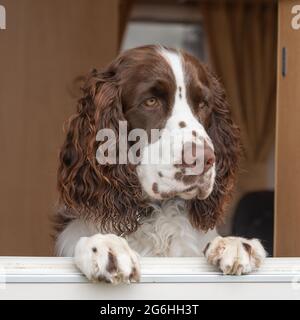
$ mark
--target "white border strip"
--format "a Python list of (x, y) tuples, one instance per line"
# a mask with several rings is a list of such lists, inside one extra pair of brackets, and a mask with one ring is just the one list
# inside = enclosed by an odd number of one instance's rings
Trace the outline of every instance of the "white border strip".
[[(141, 283), (300, 283), (300, 258), (268, 258), (262, 267), (258, 272), (249, 275), (241, 276), (224, 276), (214, 268), (208, 265), (204, 258), (141, 258), (142, 274)], [(23, 257), (0, 257), (0, 281), (5, 281), (6, 284), (13, 283), (84, 283), (88, 281), (86, 279), (74, 265), (72, 258), (55, 258), (47, 257), (43, 258)]]

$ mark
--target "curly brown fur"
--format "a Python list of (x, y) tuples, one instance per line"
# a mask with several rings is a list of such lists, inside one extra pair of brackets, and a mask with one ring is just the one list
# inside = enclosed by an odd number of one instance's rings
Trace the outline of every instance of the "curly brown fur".
[(69, 221), (79, 217), (85, 219), (101, 221), (101, 227), (104, 232), (113, 232), (118, 234), (132, 232), (138, 228), (138, 214), (142, 214), (147, 209), (135, 171), (134, 166), (126, 165), (98, 165), (96, 158), (97, 143), (96, 138), (97, 132), (102, 128), (112, 128), (118, 138), (118, 120), (125, 120), (121, 109), (120, 96), (116, 82), (116, 78), (113, 65), (103, 72), (92, 71), (87, 80), (83, 89), (83, 96), (80, 100), (77, 107), (77, 113), (70, 118), (66, 138), (60, 153), (60, 165), (58, 171), (58, 188), (60, 196), (61, 210), (58, 220), (60, 224), (64, 225)]

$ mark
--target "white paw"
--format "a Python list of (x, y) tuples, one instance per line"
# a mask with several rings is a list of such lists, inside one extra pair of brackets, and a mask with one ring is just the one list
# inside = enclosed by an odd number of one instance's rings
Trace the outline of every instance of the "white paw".
[(81, 237), (75, 248), (75, 253), (74, 257), (76, 265), (89, 280), (97, 282), (100, 281), (104, 281), (109, 283), (116, 284), (123, 282), (129, 283), (139, 281), (140, 277), (140, 266), (137, 253), (132, 250), (125, 239), (112, 234), (103, 235), (101, 234), (97, 234), (90, 237)]
[(249, 240), (243, 238), (235, 237), (216, 237), (212, 242), (207, 245), (203, 252), (209, 263), (213, 265), (218, 266), (224, 274), (229, 275), (237, 275), (246, 274), (256, 270), (260, 267), (266, 256), (266, 253), (264, 249), (259, 240), (255, 239)]

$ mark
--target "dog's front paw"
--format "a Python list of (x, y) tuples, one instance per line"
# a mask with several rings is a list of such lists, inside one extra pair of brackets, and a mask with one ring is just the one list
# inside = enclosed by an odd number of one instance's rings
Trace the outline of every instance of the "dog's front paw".
[(140, 266), (137, 253), (132, 250), (125, 239), (112, 234), (102, 235), (103, 234), (98, 234), (91, 237), (84, 237), (79, 240), (75, 248), (75, 254), (74, 259), (77, 266), (89, 280), (96, 282), (100, 281), (104, 281), (108, 283), (117, 284), (124, 282), (127, 283), (134, 282), (138, 282), (140, 278)]
[(219, 267), (224, 274), (229, 275), (237, 275), (246, 274), (256, 270), (260, 267), (266, 256), (266, 253), (264, 249), (259, 240), (255, 239), (249, 240), (243, 238), (235, 237), (216, 237), (212, 242), (208, 244), (204, 250), (204, 254), (210, 264), (214, 265)]

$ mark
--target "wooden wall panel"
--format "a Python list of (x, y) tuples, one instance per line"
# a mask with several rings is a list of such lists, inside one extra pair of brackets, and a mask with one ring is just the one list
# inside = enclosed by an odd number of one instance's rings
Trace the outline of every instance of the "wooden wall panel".
[[(300, 5), (300, 1), (285, 1), (281, 0), (279, 6), (279, 31), (278, 54), (278, 104), (277, 108), (276, 171), (276, 194), (275, 241), (275, 254), (278, 256), (300, 256), (300, 30), (293, 29), (291, 22), (294, 16), (291, 11), (294, 5)], [(282, 49), (286, 47), (286, 77), (282, 73)]]
[(51, 253), (51, 244), (49, 216), (53, 213), (56, 197), (56, 175), (58, 151), (62, 141), (62, 126), (64, 121), (74, 110), (75, 102), (68, 91), (74, 78), (87, 72), (93, 67), (101, 67), (112, 59), (116, 54), (118, 45), (118, 0), (1, 0), (1, 4), (5, 6), (7, 15), (7, 30), (0, 30), (0, 235), (0, 255), (47, 255)]

